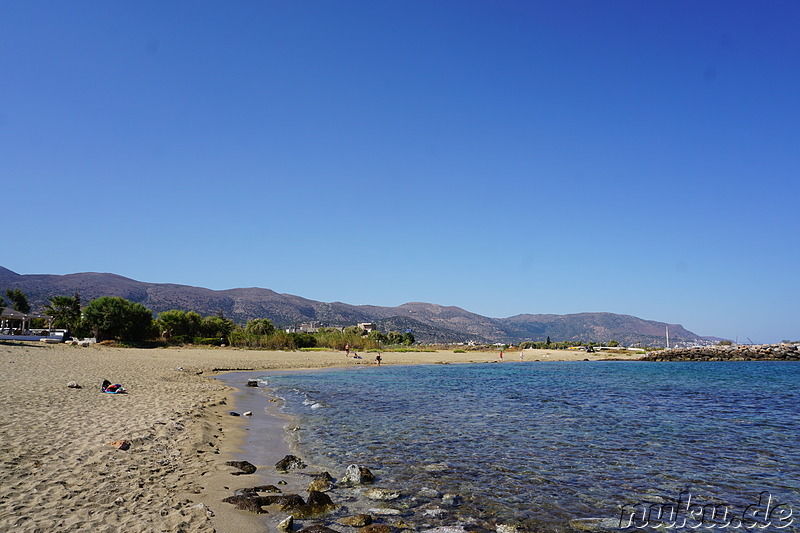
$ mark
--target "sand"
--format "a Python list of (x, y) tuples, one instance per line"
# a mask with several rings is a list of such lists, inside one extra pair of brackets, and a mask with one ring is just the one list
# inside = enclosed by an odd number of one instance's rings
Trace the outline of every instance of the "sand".
[[(347, 359), (342, 352), (272, 352), (229, 349), (158, 348), (150, 350), (96, 346), (86, 347), (29, 343), (2, 343), (0, 349), (0, 531), (85, 531), (262, 531), (273, 529), (262, 519), (221, 502), (233, 489), (262, 483), (249, 476), (231, 476), (237, 470), (224, 464), (228, 460), (247, 459), (259, 466), (262, 479), (268, 479), (268, 468), (288, 450), (280, 424), (258, 426), (270, 429), (268, 452), (256, 458), (241, 457), (242, 446), (252, 450), (252, 439), (248, 435), (250, 418), (229, 416), (240, 396), (243, 407), (259, 405), (263, 399), (250, 394), (245, 397), (230, 385), (243, 380), (246, 374), (235, 374), (222, 379), (213, 378), (227, 370), (254, 370), (316, 368), (374, 363), (374, 354), (363, 354), (364, 360)], [(383, 353), (383, 364), (498, 362), (498, 353)], [(603, 359), (603, 355), (556, 351), (525, 350), (525, 360)], [(103, 394), (99, 388), (104, 379), (124, 385), (128, 395)], [(505, 353), (506, 362), (519, 361), (519, 350)], [(125, 451), (107, 443), (124, 440), (131, 444)], [(67, 388), (70, 381), (78, 382), (80, 389)], [(263, 407), (254, 417), (266, 417)]]

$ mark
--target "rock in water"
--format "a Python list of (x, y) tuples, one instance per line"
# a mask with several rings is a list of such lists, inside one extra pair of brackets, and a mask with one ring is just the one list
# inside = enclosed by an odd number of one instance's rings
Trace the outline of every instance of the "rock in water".
[(390, 501), (400, 498), (400, 493), (392, 490), (381, 488), (373, 488), (364, 492), (364, 496), (370, 499), (380, 501)]
[(337, 531), (322, 525), (313, 525), (300, 530), (300, 533), (338, 533)]
[(368, 468), (354, 464), (352, 464), (347, 467), (344, 477), (340, 480), (344, 483), (365, 484), (374, 483), (375, 478), (371, 471)]
[(333, 485), (334, 480), (327, 471), (318, 474), (314, 476), (308, 487), (308, 491), (318, 491), (323, 492), (328, 491), (333, 489), (334, 483)]
[(572, 519), (569, 523), (573, 528), (584, 531), (591, 532), (605, 532), (620, 531), (620, 523), (618, 519), (612, 518), (584, 518), (582, 519)]
[(330, 497), (326, 494), (322, 492), (316, 491), (309, 491), (309, 495), (307, 501), (308, 505), (318, 507), (333, 508), (334, 505)]
[(372, 519), (371, 515), (367, 514), (358, 514), (358, 515), (347, 517), (342, 518), (337, 521), (339, 524), (351, 527), (362, 527), (370, 525), (372, 523)]
[(358, 533), (392, 533), (392, 530), (391, 526), (383, 524), (371, 524), (360, 529)]
[(306, 468), (307, 465), (300, 459), (293, 455), (287, 455), (281, 460), (276, 463), (276, 469), (280, 472), (287, 472), (292, 469), (301, 469)]
[(279, 530), (286, 532), (292, 532), (294, 525), (293, 521), (294, 519), (291, 515), (279, 522), (277, 526)]
[(254, 379), (249, 379), (247, 383), (247, 386), (250, 387), (259, 387), (258, 380)]

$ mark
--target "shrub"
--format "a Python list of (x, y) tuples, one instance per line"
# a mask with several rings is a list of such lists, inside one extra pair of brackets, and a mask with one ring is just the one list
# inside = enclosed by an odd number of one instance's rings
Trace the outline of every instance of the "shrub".
[(201, 345), (222, 346), (224, 339), (220, 338), (203, 338), (197, 337), (192, 340), (196, 344)]

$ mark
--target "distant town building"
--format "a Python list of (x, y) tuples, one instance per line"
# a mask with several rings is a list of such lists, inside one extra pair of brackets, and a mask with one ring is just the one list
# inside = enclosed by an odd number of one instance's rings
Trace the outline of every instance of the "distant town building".
[(286, 329), (286, 333), (308, 333), (312, 334), (317, 332), (320, 327), (313, 322), (306, 323), (296, 324)]
[(363, 330), (369, 332), (370, 332), (377, 329), (377, 327), (375, 323), (358, 323), (358, 327)]

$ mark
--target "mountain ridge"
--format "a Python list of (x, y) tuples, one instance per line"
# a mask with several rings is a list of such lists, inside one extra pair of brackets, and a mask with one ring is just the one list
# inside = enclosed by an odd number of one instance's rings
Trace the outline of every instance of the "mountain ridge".
[(218, 290), (173, 283), (157, 283), (143, 282), (112, 273), (85, 272), (61, 275), (49, 274), (20, 274), (0, 266), (0, 290), (19, 288), (27, 295), (33, 310), (41, 310), (51, 296), (80, 294), (84, 304), (99, 296), (119, 296), (146, 306), (156, 314), (171, 309), (193, 310), (203, 315), (222, 314), (240, 323), (255, 318), (267, 318), (280, 327), (311, 321), (329, 326), (345, 326), (363, 322), (375, 322), (384, 331), (391, 329), (411, 329), (420, 342), (444, 342), (515, 343), (528, 340), (543, 341), (548, 337), (553, 341), (606, 342), (612, 340), (628, 345), (639, 343), (647, 345), (663, 344), (665, 329), (669, 327), (671, 340), (685, 344), (704, 344), (703, 338), (679, 325), (643, 319), (634, 316), (600, 312), (590, 312), (562, 315), (525, 313), (503, 318), (486, 317), (458, 307), (422, 302), (409, 302), (393, 307), (348, 304), (344, 302), (321, 302), (260, 287), (237, 288)]

